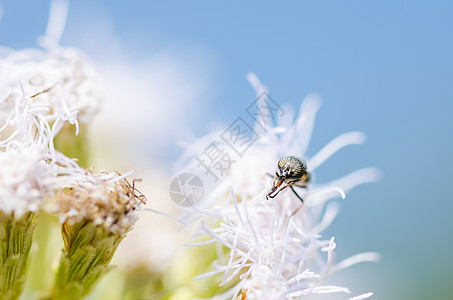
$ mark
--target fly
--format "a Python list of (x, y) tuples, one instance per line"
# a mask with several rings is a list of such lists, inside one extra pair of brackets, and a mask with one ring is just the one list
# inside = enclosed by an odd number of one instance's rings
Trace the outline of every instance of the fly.
[(310, 174), (307, 170), (307, 166), (305, 162), (301, 159), (293, 156), (284, 156), (278, 161), (278, 165), (277, 170), (274, 176), (274, 180), (273, 185), (266, 196), (266, 199), (273, 198), (277, 196), (282, 191), (289, 187), (303, 204), (304, 200), (298, 194), (295, 190), (294, 186), (302, 188), (306, 188), (310, 180)]

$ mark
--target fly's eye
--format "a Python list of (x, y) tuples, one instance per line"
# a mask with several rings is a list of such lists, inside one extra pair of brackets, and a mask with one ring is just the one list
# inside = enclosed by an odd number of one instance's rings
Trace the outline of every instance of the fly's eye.
[(285, 165), (288, 161), (288, 157), (282, 157), (278, 162), (278, 169), (281, 170), (283, 169)]

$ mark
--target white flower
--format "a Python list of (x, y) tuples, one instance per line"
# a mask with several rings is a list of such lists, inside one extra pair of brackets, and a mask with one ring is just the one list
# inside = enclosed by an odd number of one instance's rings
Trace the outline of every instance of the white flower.
[[(79, 129), (79, 123), (88, 123), (98, 111), (101, 93), (99, 76), (92, 65), (80, 50), (59, 46), (59, 40), (63, 32), (68, 6), (68, 2), (64, 0), (54, 0), (51, 4), (51, 10), (46, 35), (39, 39), (43, 49), (27, 49), (15, 51), (3, 47), (0, 56), (0, 146), (4, 146), (12, 140), (18, 141), (23, 144), (45, 142), (53, 149), (53, 139), (66, 122), (75, 126), (75, 132), (77, 136)], [(38, 138), (32, 138), (38, 131)], [(45, 136), (45, 141), (39, 140)]]
[(140, 206), (145, 201), (144, 196), (137, 191), (124, 177), (114, 172), (109, 173), (103, 172), (96, 174), (80, 169), (74, 168), (69, 170), (68, 179), (62, 182), (53, 202), (49, 203), (47, 209), (58, 214), (61, 223), (67, 222), (71, 225), (83, 221), (90, 221), (97, 225), (101, 225), (113, 233), (124, 234), (129, 231), (138, 219)]
[(51, 127), (45, 117), (46, 107), (39, 103), (27, 98), (18, 96), (12, 98), (5, 102), (6, 106), (0, 110), (1, 117), (0, 120), (0, 147), (7, 151), (12, 147), (20, 147), (24, 148), (29, 147), (39, 148), (44, 153), (54, 153), (54, 148), (53, 143), (54, 133)]
[(55, 132), (60, 130), (64, 122), (76, 125), (77, 131), (79, 123), (85, 123), (92, 119), (98, 110), (101, 92), (99, 87), (101, 86), (98, 74), (80, 51), (72, 48), (59, 47), (49, 51), (34, 49), (29, 49), (12, 52), (0, 60), (0, 112), (1, 110), (0, 121), (6, 120), (9, 115), (4, 113), (11, 111), (15, 103), (29, 98), (28, 105), (41, 107), (41, 113), (49, 123), (54, 124)]
[[(279, 119), (279, 126), (275, 127), (268, 123), (260, 137), (245, 153), (234, 162), (209, 196), (203, 201), (192, 207), (184, 208), (187, 212), (181, 218), (187, 222), (201, 221), (201, 230), (196, 236), (209, 236), (205, 242), (191, 244), (195, 246), (211, 243), (220, 243), (230, 250), (227, 264), (214, 264), (215, 270), (200, 276), (200, 278), (223, 272), (224, 276), (221, 286), (239, 277), (239, 283), (222, 297), (226, 298), (253, 299), (296, 299), (311, 294), (343, 292), (350, 293), (346, 287), (322, 285), (324, 279), (329, 275), (353, 264), (364, 261), (375, 261), (380, 257), (375, 253), (363, 253), (341, 262), (336, 263), (334, 238), (324, 239), (321, 234), (334, 219), (339, 209), (337, 203), (328, 200), (340, 197), (344, 198), (347, 191), (360, 184), (377, 180), (379, 173), (375, 168), (361, 169), (332, 182), (323, 184), (312, 181), (307, 189), (295, 188), (306, 204), (299, 210), (301, 202), (290, 189), (267, 201), (265, 197), (272, 184), (272, 179), (265, 174), (276, 172), (277, 162), (282, 156), (291, 155), (306, 158), (309, 173), (316, 175), (315, 169), (337, 151), (347, 145), (364, 143), (364, 134), (357, 132), (346, 133), (336, 138), (311, 158), (304, 157), (310, 138), (316, 113), (320, 105), (319, 98), (311, 94), (303, 103), (298, 117), (293, 123), (292, 117)], [(186, 161), (195, 155), (200, 155), (214, 139), (220, 144), (219, 133), (214, 133), (192, 144), (181, 161)], [(249, 79), (257, 92), (258, 97), (267, 91), (253, 74), (248, 74)], [(189, 162), (187, 169), (194, 170), (198, 164)], [(368, 293), (359, 296), (355, 299), (364, 299), (372, 295)], [(256, 125), (255, 132), (261, 130)]]
[(42, 156), (40, 149), (35, 147), (27, 148), (12, 148), (5, 152), (0, 151), (0, 211), (7, 213), (13, 213), (17, 218), (28, 212), (36, 212), (40, 207), (45, 198), (51, 195), (54, 187), (56, 174), (56, 169), (48, 164), (48, 158)]
[(17, 51), (4, 49), (0, 56), (0, 125), (11, 117), (9, 112), (20, 102), (26, 102), (28, 106), (39, 107), (41, 114), (53, 127), (53, 135), (59, 131), (65, 122), (75, 125), (77, 134), (79, 127), (79, 123), (85, 123), (91, 120), (98, 109), (101, 91), (99, 76), (92, 65), (81, 51), (74, 48), (60, 47), (59, 42), (64, 30), (68, 8), (68, 0), (52, 0), (46, 34), (37, 40), (44, 49), (26, 49)]

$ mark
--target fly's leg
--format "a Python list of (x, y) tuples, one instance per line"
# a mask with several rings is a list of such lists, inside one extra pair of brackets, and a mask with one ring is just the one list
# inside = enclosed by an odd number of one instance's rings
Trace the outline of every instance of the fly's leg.
[[(291, 189), (294, 193), (299, 199), (301, 201), (301, 205), (292, 213), (290, 217), (294, 216), (303, 206), (304, 205), (304, 201), (303, 200), (300, 196), (295, 190), (293, 187), (294, 186), (290, 186)], [(306, 186), (302, 186), (300, 187), (307, 188)]]
[(266, 196), (266, 199), (269, 200), (269, 198), (273, 198), (275, 197), (281, 192), (287, 188), (289, 187), (293, 188), (291, 187), (292, 183), (291, 183), (287, 185), (282, 188), (279, 189), (274, 196), (271, 196), (269, 195), (270, 193)]
[(293, 187), (294, 186), (290, 186), (291, 189), (298, 198), (302, 203), (303, 206), (304, 202), (304, 201), (295, 190)]
[(294, 216), (303, 206), (303, 202), (291, 215), (290, 217)]

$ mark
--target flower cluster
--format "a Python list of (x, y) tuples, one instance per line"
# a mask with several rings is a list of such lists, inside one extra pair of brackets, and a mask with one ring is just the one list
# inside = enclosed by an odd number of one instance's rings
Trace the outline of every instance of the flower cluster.
[(138, 210), (145, 199), (126, 179), (115, 173), (103, 173), (96, 175), (87, 172), (80, 177), (78, 181), (58, 191), (55, 197), (54, 208), (59, 217), (62, 224), (62, 235), (65, 247), (60, 260), (60, 264), (57, 274), (53, 296), (58, 299), (80, 299), (88, 294), (92, 289), (97, 279), (109, 270), (109, 264), (120, 243), (138, 219)]
[[(13, 52), (0, 60), (0, 150), (0, 159), (3, 163), (0, 176), (8, 179), (1, 182), (5, 189), (4, 196), (17, 196), (9, 199), (11, 207), (5, 207), (5, 211), (17, 210), (12, 206), (25, 206), (17, 199), (28, 199), (30, 211), (37, 211), (40, 206), (36, 198), (45, 199), (51, 191), (71, 184), (85, 173), (71, 157), (67, 157), (56, 149), (54, 143), (59, 138), (58, 134), (65, 124), (76, 125), (75, 133), (78, 134), (79, 123), (87, 123), (94, 115), (97, 110), (100, 92), (96, 72), (76, 49), (59, 47), (50, 52), (43, 50), (25, 50)], [(27, 193), (26, 197), (18, 193)]]
[(58, 191), (53, 202), (53, 210), (58, 213), (61, 223), (67, 223), (71, 225), (86, 220), (90, 221), (97, 225), (101, 225), (113, 233), (119, 233), (123, 234), (129, 230), (138, 218), (138, 209), (144, 201), (144, 197), (125, 179), (114, 172), (110, 173), (102, 172), (99, 174), (94, 174), (87, 172), (79, 177), (77, 181)]
[(16, 103), (28, 98), (27, 105), (40, 108), (40, 114), (48, 122), (54, 126), (53, 134), (57, 134), (65, 122), (75, 125), (78, 131), (79, 123), (87, 123), (92, 119), (98, 110), (101, 94), (99, 76), (93, 67), (78, 49), (58, 47), (51, 51), (39, 50), (30, 50), (14, 51), (0, 60), (0, 109), (0, 120), (8, 118), (8, 112), (12, 111)]
[(6, 214), (14, 213), (15, 217), (20, 217), (26, 212), (37, 212), (45, 198), (51, 195), (53, 191), (55, 179), (57, 173), (55, 169), (49, 166), (38, 149), (29, 148), (19, 149), (13, 148), (6, 152), (0, 152), (0, 164), (1, 168), (0, 177), (0, 210)]
[[(307, 190), (294, 187), (304, 200), (304, 205), (301, 209), (301, 201), (290, 189), (267, 201), (266, 196), (272, 185), (272, 178), (266, 174), (275, 172), (278, 159), (289, 154), (304, 157), (311, 134), (316, 113), (321, 104), (317, 96), (309, 95), (302, 105), (299, 115), (295, 120), (282, 119), (278, 126), (267, 125), (266, 132), (231, 167), (223, 180), (207, 198), (193, 207), (186, 208), (182, 219), (188, 222), (200, 221), (200, 231), (194, 235), (199, 239), (205, 237), (202, 241), (195, 242), (190, 246), (199, 246), (212, 243), (221, 245), (217, 261), (213, 263), (214, 270), (197, 277), (202, 278), (223, 273), (223, 279), (218, 285), (234, 284), (232, 288), (222, 294), (219, 298), (246, 299), (299, 299), (306, 295), (343, 292), (349, 293), (348, 288), (323, 284), (324, 279), (331, 274), (356, 263), (366, 261), (375, 261), (380, 257), (375, 253), (363, 253), (340, 262), (336, 262), (335, 251), (336, 244), (334, 237), (324, 239), (322, 233), (334, 219), (339, 209), (337, 203), (331, 200), (339, 197), (343, 198), (350, 189), (360, 184), (377, 180), (379, 176), (378, 170), (374, 168), (361, 169), (332, 182), (325, 183), (311, 182)], [(337, 151), (347, 145), (364, 143), (364, 133), (352, 132), (341, 135), (332, 141), (311, 158), (307, 158), (308, 171), (315, 175), (315, 169)], [(209, 137), (202, 139), (186, 152), (195, 154), (208, 145)], [(253, 74), (249, 74), (249, 79), (260, 97), (266, 90)], [(364, 299), (370, 297), (373, 293), (365, 293), (353, 299)]]
[[(64, 247), (52, 290), (46, 291), (51, 299), (80, 299), (91, 291), (100, 277), (109, 270), (109, 264), (120, 242), (132, 228), (138, 217), (138, 211), (145, 198), (124, 177), (115, 172), (95, 174), (79, 166), (87, 161), (85, 140), (80, 137), (87, 134), (79, 128), (88, 126), (98, 110), (101, 92), (98, 75), (94, 68), (78, 49), (60, 47), (55, 42), (51, 47), (44, 49), (32, 49), (12, 51), (0, 58), (0, 294), (6, 299), (16, 299), (21, 295), (26, 277), (27, 263), (39, 214), (46, 213), (59, 217)], [(39, 230), (50, 233), (49, 224), (44, 223)], [(47, 36), (46, 45), (51, 44)]]

